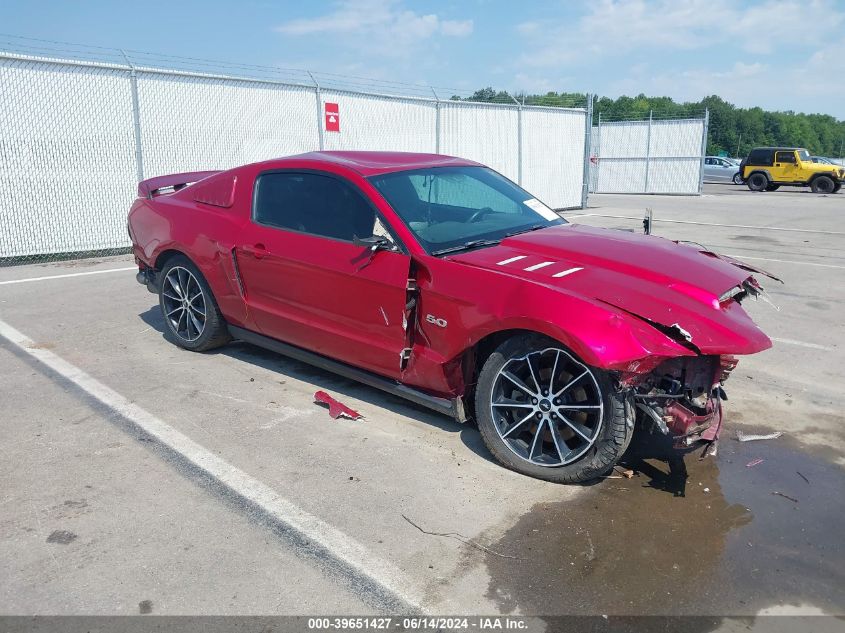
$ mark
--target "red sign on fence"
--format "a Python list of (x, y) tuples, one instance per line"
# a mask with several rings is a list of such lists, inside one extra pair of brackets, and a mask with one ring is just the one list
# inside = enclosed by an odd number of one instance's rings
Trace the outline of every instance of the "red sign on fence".
[(333, 103), (325, 102), (325, 130), (328, 132), (340, 132), (339, 113), (339, 107), (337, 103)]

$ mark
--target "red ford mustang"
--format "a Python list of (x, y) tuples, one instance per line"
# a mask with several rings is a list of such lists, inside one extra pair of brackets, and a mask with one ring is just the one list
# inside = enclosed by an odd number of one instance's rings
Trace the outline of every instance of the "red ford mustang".
[(753, 354), (772, 345), (739, 303), (762, 292), (750, 266), (691, 245), (652, 236), (569, 224), (536, 198), (491, 169), (470, 161), (441, 155), (375, 152), (317, 152), (242, 166), (228, 171), (176, 174), (143, 181), (128, 218), (140, 282), (158, 294), (170, 340), (188, 350), (205, 351), (237, 338), (326, 368), (463, 420), (474, 419), (488, 448), (502, 464), (519, 472), (555, 482), (580, 482), (605, 473), (624, 452), (637, 426), (671, 439), (678, 449), (717, 439), (722, 420), (723, 382), (736, 364), (735, 354)]

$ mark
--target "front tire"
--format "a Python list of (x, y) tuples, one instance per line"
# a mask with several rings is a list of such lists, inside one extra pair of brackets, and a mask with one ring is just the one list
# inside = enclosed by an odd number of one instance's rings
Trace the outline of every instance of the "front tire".
[(180, 347), (193, 351), (202, 352), (222, 346), (230, 340), (228, 329), (207, 282), (197, 267), (185, 256), (177, 255), (167, 261), (160, 273), (159, 294), (160, 307), (164, 318), (167, 338)]
[(732, 180), (733, 184), (738, 185), (744, 184), (741, 176), (739, 172), (733, 176)]
[(820, 176), (815, 178), (811, 184), (811, 189), (813, 193), (824, 194), (834, 193), (835, 183), (829, 176)]
[(625, 399), (606, 372), (588, 366), (557, 342), (537, 334), (524, 334), (508, 339), (487, 358), (479, 375), (475, 397), (476, 417), (483, 441), (498, 461), (508, 468), (529, 476), (557, 483), (579, 483), (598, 477), (614, 465), (625, 450), (633, 432), (633, 420), (626, 416)]
[(765, 174), (760, 172), (752, 173), (747, 180), (747, 185), (750, 190), (758, 192), (765, 190), (769, 183), (769, 181)]

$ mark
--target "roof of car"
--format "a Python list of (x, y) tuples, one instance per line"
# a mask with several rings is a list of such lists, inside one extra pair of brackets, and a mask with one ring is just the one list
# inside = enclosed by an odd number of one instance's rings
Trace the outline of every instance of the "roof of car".
[(275, 164), (291, 161), (308, 160), (328, 162), (344, 166), (354, 170), (366, 177), (386, 173), (433, 167), (462, 166), (477, 166), (479, 163), (464, 159), (445, 155), (422, 153), (377, 151), (316, 151), (278, 159), (271, 162)]

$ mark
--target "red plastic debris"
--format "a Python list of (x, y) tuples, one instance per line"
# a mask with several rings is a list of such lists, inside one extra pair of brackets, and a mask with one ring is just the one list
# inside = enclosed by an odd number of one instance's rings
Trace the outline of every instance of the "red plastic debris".
[(350, 419), (355, 420), (362, 418), (363, 416), (354, 410), (341, 403), (324, 391), (317, 391), (314, 395), (314, 401), (328, 405), (329, 415), (334, 419), (344, 416)]

